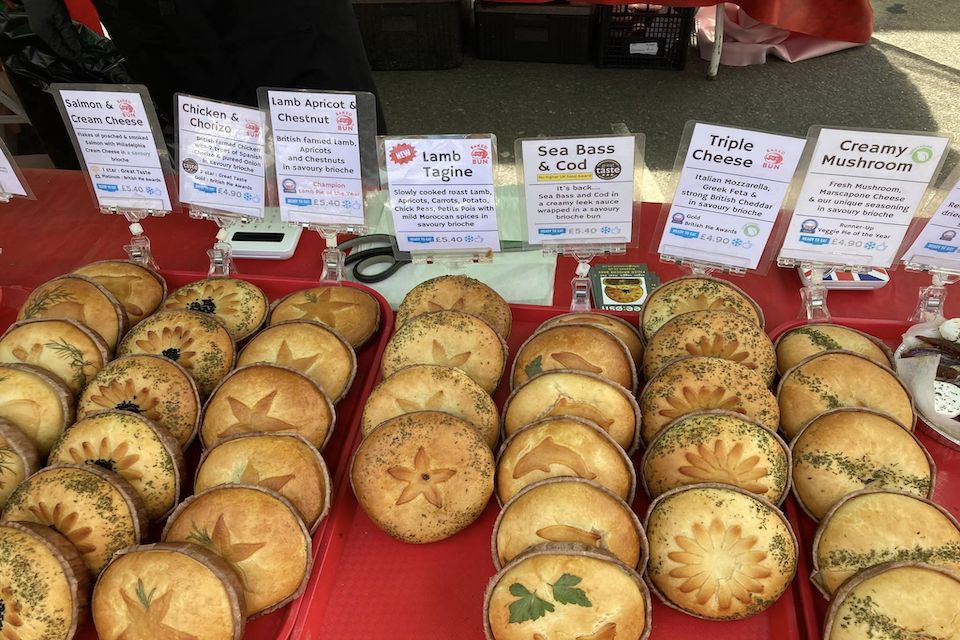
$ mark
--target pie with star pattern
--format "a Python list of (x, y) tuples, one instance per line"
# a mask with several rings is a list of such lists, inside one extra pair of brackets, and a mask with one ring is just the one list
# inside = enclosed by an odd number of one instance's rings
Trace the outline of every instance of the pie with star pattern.
[(450, 310), (466, 312), (481, 317), (504, 339), (509, 337), (512, 324), (512, 314), (508, 303), (492, 288), (476, 279), (461, 275), (445, 275), (428, 280), (414, 287), (405, 297), (399, 306), (395, 320), (395, 327), (400, 327), (418, 315), (435, 311)]
[(759, 327), (763, 329), (764, 323), (762, 311), (753, 299), (736, 286), (722, 279), (698, 276), (688, 276), (675, 279), (661, 285), (649, 295), (640, 312), (640, 327), (644, 337), (648, 342), (661, 326), (672, 318), (687, 312), (703, 310), (724, 310), (736, 312), (748, 318)]
[(380, 305), (376, 298), (362, 289), (354, 286), (327, 286), (308, 289), (291, 293), (277, 302), (270, 313), (268, 324), (272, 325), (291, 320), (306, 320), (320, 322), (336, 330), (356, 349), (360, 347), (376, 333), (380, 323)]

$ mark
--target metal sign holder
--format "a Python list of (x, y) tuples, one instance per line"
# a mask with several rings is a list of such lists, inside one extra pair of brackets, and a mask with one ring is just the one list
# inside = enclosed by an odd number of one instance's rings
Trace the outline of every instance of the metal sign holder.
[(931, 274), (931, 285), (919, 288), (918, 303), (913, 313), (907, 320), (916, 323), (944, 319), (944, 311), (947, 294), (947, 286), (960, 282), (960, 269), (952, 269), (941, 266), (922, 265), (915, 263), (903, 263), (906, 271), (914, 272), (925, 271)]

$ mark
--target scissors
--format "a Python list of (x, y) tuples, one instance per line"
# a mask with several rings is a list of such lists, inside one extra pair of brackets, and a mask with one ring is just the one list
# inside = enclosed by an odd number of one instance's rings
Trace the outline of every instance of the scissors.
[[(402, 267), (412, 262), (410, 252), (401, 252), (398, 248), (395, 236), (385, 234), (371, 234), (351, 239), (340, 243), (337, 247), (342, 251), (352, 249), (343, 262), (345, 266), (352, 265), (355, 279), (359, 282), (369, 284), (383, 281), (391, 276)], [(376, 243), (381, 244), (386, 243), (385, 246), (378, 246), (357, 251), (354, 247)], [(389, 265), (384, 269), (371, 273), (368, 269), (375, 265)]]

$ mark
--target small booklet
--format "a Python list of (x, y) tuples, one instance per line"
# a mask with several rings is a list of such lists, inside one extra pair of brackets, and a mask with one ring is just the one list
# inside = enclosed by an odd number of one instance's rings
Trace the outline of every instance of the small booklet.
[(593, 290), (594, 305), (597, 309), (634, 312), (638, 312), (647, 297), (660, 283), (659, 277), (649, 271), (646, 264), (599, 264), (591, 267), (590, 274)]

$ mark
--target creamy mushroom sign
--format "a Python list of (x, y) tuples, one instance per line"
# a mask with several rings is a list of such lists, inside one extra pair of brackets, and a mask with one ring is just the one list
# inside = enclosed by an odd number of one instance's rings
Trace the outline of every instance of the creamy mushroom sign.
[(780, 253), (780, 259), (800, 263), (886, 268), (892, 265), (910, 223), (929, 185), (938, 172), (950, 138), (940, 136), (872, 131), (857, 131), (824, 128), (820, 130)]

